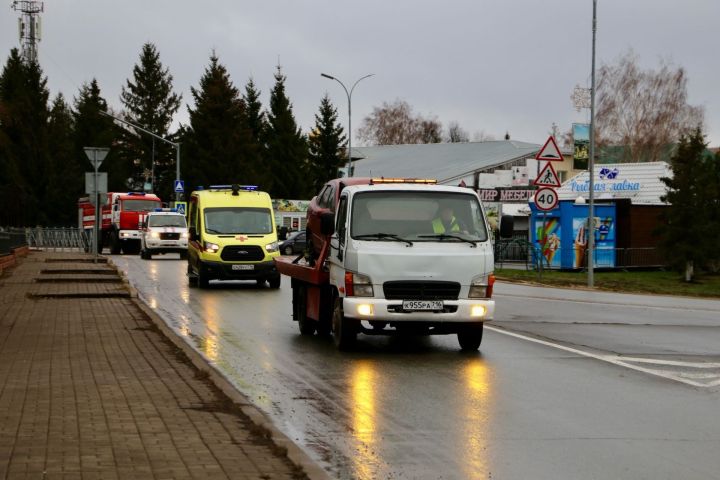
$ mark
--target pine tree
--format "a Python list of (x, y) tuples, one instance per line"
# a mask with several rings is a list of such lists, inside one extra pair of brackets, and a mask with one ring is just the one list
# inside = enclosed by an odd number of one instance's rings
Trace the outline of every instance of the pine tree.
[(247, 125), (251, 132), (254, 140), (257, 144), (262, 145), (264, 133), (267, 127), (265, 115), (262, 109), (262, 105), (259, 99), (260, 93), (256, 88), (253, 80), (251, 77), (245, 87), (245, 92), (243, 96), (243, 100), (246, 110)]
[(102, 97), (97, 80), (93, 79), (89, 84), (84, 84), (80, 89), (78, 95), (75, 99), (73, 113), (75, 128), (74, 144), (75, 148), (75, 157), (79, 163), (81, 172), (94, 171), (84, 151), (84, 147), (110, 148), (110, 151), (98, 170), (108, 173), (108, 191), (123, 191), (128, 189), (127, 180), (132, 172), (129, 165), (122, 161), (119, 149), (114, 148), (115, 139), (120, 137), (122, 130), (114, 125), (112, 119), (99, 113), (108, 111), (107, 101)]
[[(181, 96), (173, 92), (172, 82), (173, 78), (168, 69), (162, 65), (157, 48), (151, 43), (145, 43), (142, 48), (139, 64), (133, 67), (133, 80), (128, 79), (122, 90), (120, 98), (126, 110), (125, 115), (126, 120), (164, 138), (168, 138), (168, 131), (174, 115), (179, 109), (181, 102)], [(174, 148), (170, 145), (141, 132), (135, 134), (125, 131), (122, 136), (122, 161), (133, 166), (133, 175), (135, 186), (141, 186), (150, 177), (146, 174), (154, 170), (155, 184), (153, 189), (163, 200), (170, 200), (174, 194), (173, 186), (175, 177), (175, 166), (176, 156)]]
[(7, 224), (21, 226), (45, 224), (47, 220), (46, 212), (42, 207), (41, 200), (47, 186), (46, 169), (48, 161), (48, 105), (49, 93), (42, 70), (37, 62), (27, 62), (20, 57), (17, 49), (13, 49), (0, 77), (0, 136), (3, 141), (0, 153), (0, 159), (5, 166), (0, 173), (0, 202), (8, 207), (2, 212), (0, 219)]
[(343, 127), (338, 124), (338, 116), (336, 108), (331, 103), (327, 93), (321, 101), (318, 114), (315, 115), (315, 126), (308, 139), (309, 152), (307, 168), (313, 192), (318, 193), (325, 182), (338, 176), (337, 170), (344, 165), (346, 159), (343, 153), (346, 137), (343, 133)]
[(190, 119), (190, 126), (184, 131), (183, 138), (186, 148), (188, 161), (183, 163), (183, 177), (189, 190), (199, 185), (245, 183), (254, 183), (257, 177), (258, 151), (253, 144), (252, 135), (247, 126), (245, 107), (238, 90), (233, 84), (225, 67), (219, 63), (218, 57), (213, 53), (209, 65), (201, 78), (199, 88), (190, 87), (196, 108), (188, 108)]
[(84, 192), (84, 177), (80, 162), (76, 154), (74, 140), (74, 123), (72, 113), (62, 94), (58, 94), (51, 105), (48, 129), (48, 135), (51, 151), (47, 167), (48, 186), (44, 194), (43, 203), (48, 214), (49, 226), (77, 226), (77, 200)]
[(268, 122), (268, 127), (266, 135), (267, 155), (267, 163), (274, 173), (274, 181), (270, 189), (271, 195), (275, 198), (294, 199), (307, 198), (310, 194), (311, 186), (307, 178), (303, 174), (303, 167), (307, 160), (307, 146), (306, 141), (295, 121), (292, 111), (292, 106), (285, 92), (285, 78), (279, 65), (274, 76), (276, 81), (270, 97), (270, 110), (267, 114)]
[(685, 270), (685, 281), (693, 281), (695, 267), (700, 267), (709, 255), (716, 255), (717, 239), (708, 238), (712, 228), (706, 217), (708, 197), (703, 185), (704, 181), (710, 173), (712, 159), (708, 157), (703, 132), (697, 127), (691, 134), (681, 136), (676, 151), (671, 160), (672, 178), (666, 177), (661, 178), (669, 190), (661, 199), (669, 204), (663, 216), (666, 223), (659, 230), (661, 237), (660, 246), (674, 265)]

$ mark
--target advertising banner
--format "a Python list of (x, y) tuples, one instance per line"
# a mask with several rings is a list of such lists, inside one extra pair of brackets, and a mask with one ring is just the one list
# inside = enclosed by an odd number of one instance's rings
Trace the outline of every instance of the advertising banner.
[(574, 145), (574, 169), (579, 170), (584, 170), (588, 168), (590, 135), (590, 125), (586, 124), (580, 124), (576, 123), (572, 125), (572, 129)]

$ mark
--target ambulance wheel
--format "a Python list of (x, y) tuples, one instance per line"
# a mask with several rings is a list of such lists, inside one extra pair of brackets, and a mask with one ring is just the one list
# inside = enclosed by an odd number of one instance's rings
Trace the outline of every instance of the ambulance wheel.
[(188, 283), (189, 287), (195, 287), (198, 285), (198, 281), (197, 276), (195, 276), (189, 263), (188, 263), (187, 267), (187, 271)]
[(481, 343), (483, 335), (483, 326), (482, 322), (477, 324), (472, 324), (464, 326), (461, 329), (457, 334), (458, 340), (462, 351), (477, 351)]
[(346, 351), (351, 349), (355, 346), (357, 338), (357, 320), (344, 317), (343, 306), (342, 308), (343, 299), (336, 296), (334, 305), (333, 314), (332, 326), (334, 343), (337, 349), (342, 351)]
[(208, 288), (209, 286), (209, 277), (207, 273), (203, 272), (203, 271), (202, 267), (198, 269), (197, 280), (199, 288)]
[(278, 275), (269, 279), (268, 282), (271, 289), (279, 289), (281, 284), (281, 278), (279, 274)]

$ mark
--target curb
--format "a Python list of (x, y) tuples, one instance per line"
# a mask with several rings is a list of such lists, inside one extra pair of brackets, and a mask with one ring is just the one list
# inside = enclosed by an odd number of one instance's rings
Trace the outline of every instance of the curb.
[(313, 480), (332, 480), (330, 476), (294, 442), (276, 427), (263, 411), (254, 405), (241, 393), (236, 389), (223, 373), (210, 363), (181, 337), (153, 310), (140, 298), (137, 290), (129, 282), (122, 272), (109, 258), (108, 263), (116, 270), (130, 293), (130, 297), (142, 312), (146, 314), (159, 329), (162, 334), (187, 356), (190, 361), (197, 369), (208, 373), (208, 380), (227, 396), (254, 424), (267, 432), (271, 441), (281, 449), (287, 452), (288, 459), (303, 470), (308, 477)]

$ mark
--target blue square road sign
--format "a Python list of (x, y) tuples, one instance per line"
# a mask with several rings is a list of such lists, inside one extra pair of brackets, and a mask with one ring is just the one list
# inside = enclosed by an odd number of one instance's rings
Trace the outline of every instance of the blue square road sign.
[(184, 191), (184, 180), (175, 180), (174, 185), (174, 191), (177, 193), (183, 193)]

